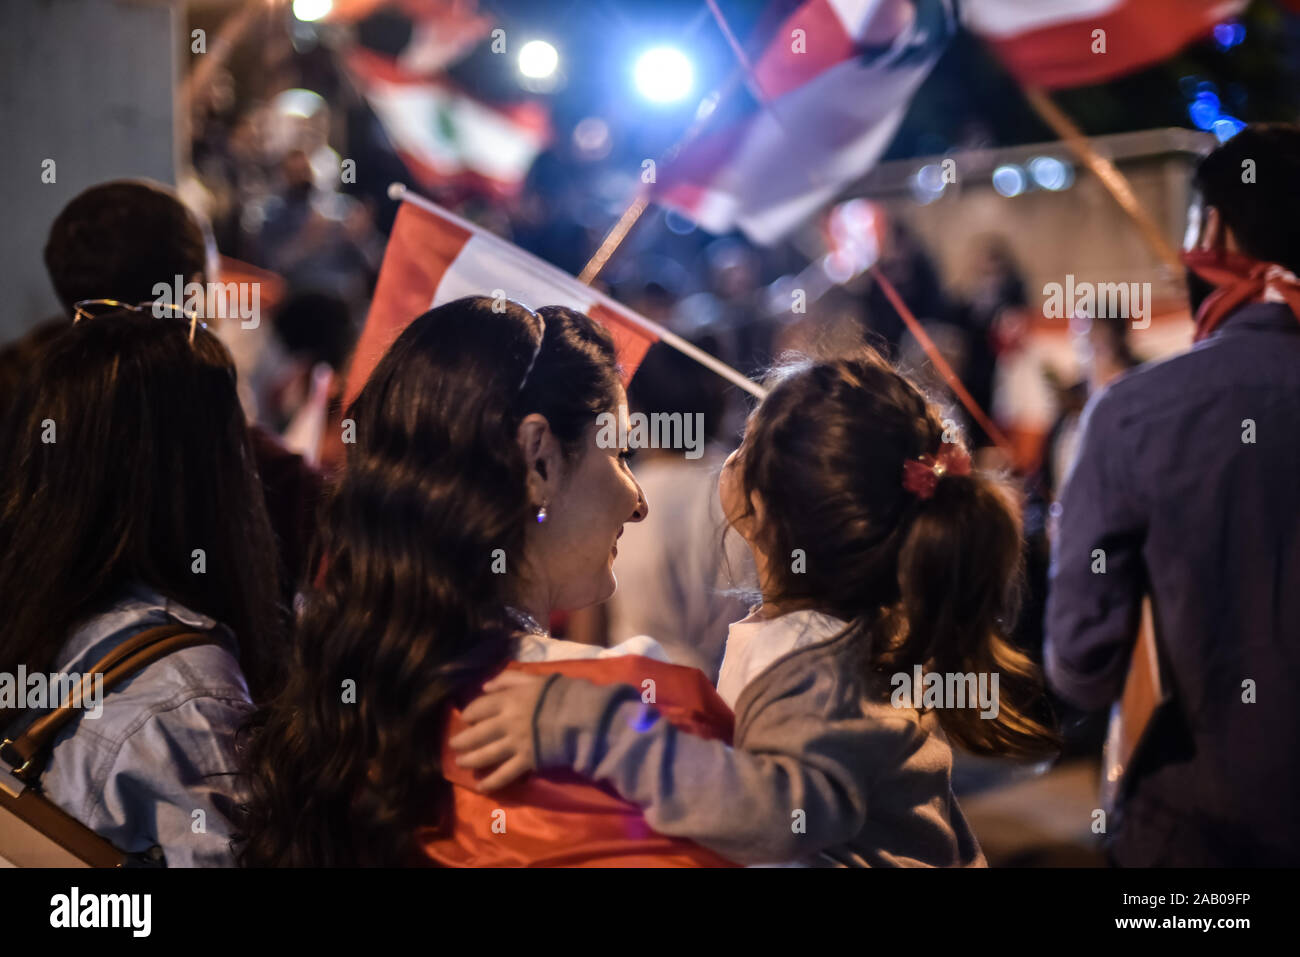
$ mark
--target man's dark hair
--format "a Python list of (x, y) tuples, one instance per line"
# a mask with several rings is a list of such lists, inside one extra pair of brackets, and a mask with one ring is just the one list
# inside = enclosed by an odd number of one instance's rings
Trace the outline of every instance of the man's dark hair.
[(1243, 253), (1262, 261), (1278, 263), (1300, 273), (1300, 126), (1288, 124), (1258, 124), (1249, 126), (1202, 159), (1195, 173), (1193, 184), (1206, 205), (1217, 209), (1223, 222), (1233, 233)]
[[(726, 382), (713, 372), (664, 343), (656, 343), (647, 351), (627, 391), (629, 410), (649, 415), (660, 413), (702, 414), (706, 441), (717, 437), (726, 406)], [(712, 354), (717, 354), (717, 342), (710, 336), (698, 337), (695, 344)]]
[(84, 299), (114, 299), (131, 304), (155, 300), (154, 286), (159, 283), (171, 285), (178, 274), (184, 282), (206, 279), (207, 247), (205, 231), (199, 220), (169, 188), (142, 180), (116, 180), (92, 186), (71, 200), (54, 220), (44, 251), (45, 264), (55, 290), (66, 309)]
[(325, 362), (337, 371), (342, 369), (355, 344), (356, 334), (347, 303), (336, 294), (318, 291), (296, 292), (277, 309), (274, 320), (274, 329), (279, 339), (290, 354), (307, 358), (312, 362)]

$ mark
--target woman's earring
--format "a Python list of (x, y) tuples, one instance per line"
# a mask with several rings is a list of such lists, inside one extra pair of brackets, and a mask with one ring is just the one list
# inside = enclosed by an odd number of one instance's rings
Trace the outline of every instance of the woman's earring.
[(548, 516), (547, 505), (543, 504), (539, 509), (537, 515), (537, 523), (544, 523)]

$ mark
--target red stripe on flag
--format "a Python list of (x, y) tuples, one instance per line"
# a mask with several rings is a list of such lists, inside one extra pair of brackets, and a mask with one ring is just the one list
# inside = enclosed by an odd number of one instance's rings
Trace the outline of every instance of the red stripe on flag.
[[(754, 77), (765, 97), (774, 99), (805, 84), (836, 64), (854, 55), (855, 44), (827, 0), (810, 0), (784, 20), (754, 66)], [(803, 30), (800, 52), (796, 52), (794, 30)]]
[(599, 323), (609, 332), (614, 340), (618, 361), (622, 370), (622, 377), (625, 387), (630, 382), (650, 346), (658, 340), (658, 336), (636, 323), (617, 307), (608, 306), (598, 300), (586, 311), (590, 318)]
[[(1209, 34), (1232, 6), (1221, 0), (1130, 0), (1109, 12), (1084, 19), (1067, 21), (1007, 37), (987, 37), (989, 44), (1010, 72), (1025, 84), (1054, 89), (1100, 83), (1143, 68), (1170, 57), (1185, 46)], [(1098, 41), (1097, 30), (1104, 31), (1105, 52), (1092, 52)]]
[(220, 259), (220, 278), (222, 282), (255, 283), (259, 285), (259, 305), (265, 314), (272, 314), (284, 298), (285, 290), (285, 283), (282, 277), (275, 273), (223, 255)]
[(434, 215), (410, 203), (402, 203), (389, 239), (372, 303), (349, 369), (344, 397), (345, 406), (354, 399), (383, 355), (410, 322), (430, 308), (437, 288), (448, 267), (471, 236), (469, 231), (452, 222)]

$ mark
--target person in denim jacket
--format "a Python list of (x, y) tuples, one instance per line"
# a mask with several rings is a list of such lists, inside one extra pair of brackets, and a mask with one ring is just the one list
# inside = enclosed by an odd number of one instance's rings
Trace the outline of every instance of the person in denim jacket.
[[(273, 676), (266, 666), (280, 623), (276, 554), (228, 351), (200, 322), (173, 311), (94, 304), (78, 310), (78, 320), (48, 346), (0, 423), (0, 675), (83, 674), (114, 647), (146, 629), (175, 622), (211, 635), (212, 643), (174, 651), (105, 693), (61, 732), (35, 784), (49, 799), (140, 862), (185, 866), (230, 864), (231, 819), (244, 796), (235, 774), (235, 732)], [(23, 692), (17, 702), (0, 701), (0, 730), (12, 738), (52, 705)]]

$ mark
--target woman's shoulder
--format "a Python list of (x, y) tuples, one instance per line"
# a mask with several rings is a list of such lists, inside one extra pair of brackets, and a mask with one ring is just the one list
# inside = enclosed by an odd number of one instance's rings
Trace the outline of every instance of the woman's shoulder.
[(86, 675), (111, 651), (149, 629), (176, 624), (210, 637), (210, 643), (182, 648), (152, 662), (104, 694), (101, 722), (95, 729), (100, 737), (121, 737), (109, 730), (138, 726), (148, 715), (164, 713), (196, 698), (212, 698), (251, 708), (251, 700), (238, 657), (238, 646), (232, 633), (224, 625), (171, 599), (141, 587), (131, 588), (105, 610), (81, 623), (59, 654), (57, 668), (64, 674)]

